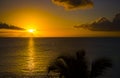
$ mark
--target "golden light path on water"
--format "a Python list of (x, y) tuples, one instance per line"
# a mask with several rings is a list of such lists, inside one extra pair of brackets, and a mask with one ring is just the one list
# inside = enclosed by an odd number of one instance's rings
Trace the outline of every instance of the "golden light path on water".
[(35, 55), (34, 51), (35, 53), (34, 48), (34, 43), (33, 38), (31, 38), (29, 39), (28, 50), (29, 50), (28, 53), (28, 70), (32, 72), (34, 72), (35, 66), (35, 61), (34, 63), (35, 59)]
[[(42, 40), (37, 39), (33, 37), (31, 37), (28, 39), (27, 50), (25, 52), (25, 56), (28, 56), (20, 60), (25, 63), (22, 63), (22, 66), (18, 69), (22, 69), (23, 74), (26, 75), (32, 76), (37, 75), (46, 75), (47, 71), (47, 67), (48, 67), (50, 62), (57, 56), (55, 55), (57, 55), (59, 54), (50, 50), (47, 49), (50, 47), (41, 46), (41, 44), (46, 44), (46, 42), (42, 42)], [(39, 43), (36, 41), (41, 41)]]
[(43, 74), (46, 72), (46, 67), (47, 69), (48, 64), (52, 58), (51, 57), (51, 53), (53, 55), (55, 55), (50, 52), (49, 53), (44, 51), (44, 48), (41, 46), (39, 46), (37, 47), (39, 50), (36, 49), (36, 46), (35, 43), (36, 45), (34, 37), (30, 37), (28, 43), (28, 49), (27, 56), (29, 56), (25, 59), (27, 59), (27, 64), (25, 69), (27, 70), (25, 71), (31, 75), (34, 74), (32, 75), (36, 74), (40, 74), (38, 73)]

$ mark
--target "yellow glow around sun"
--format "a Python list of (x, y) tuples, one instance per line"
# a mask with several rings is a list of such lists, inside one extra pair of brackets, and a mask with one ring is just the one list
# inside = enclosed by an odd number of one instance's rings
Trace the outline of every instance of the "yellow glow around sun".
[(30, 33), (35, 33), (36, 31), (36, 29), (28, 29), (27, 31)]

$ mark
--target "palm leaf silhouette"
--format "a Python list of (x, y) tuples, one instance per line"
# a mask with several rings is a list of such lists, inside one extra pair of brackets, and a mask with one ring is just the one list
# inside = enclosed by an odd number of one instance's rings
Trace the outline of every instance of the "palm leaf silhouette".
[(91, 71), (91, 75), (90, 73), (91, 76), (89, 77), (94, 78), (104, 74), (105, 70), (108, 68), (112, 67), (112, 65), (111, 60), (110, 60), (106, 58), (103, 58), (95, 60), (92, 64)]
[(104, 58), (98, 59), (91, 63), (91, 68), (88, 67), (90, 67), (87, 60), (86, 59), (85, 55), (86, 55), (84, 50), (79, 50), (81, 51), (76, 52), (76, 57), (70, 56), (60, 56), (53, 61), (55, 62), (52, 62), (48, 68), (48, 73), (52, 72), (50, 71), (54, 72), (59, 73), (59, 78), (63, 78), (61, 77), (68, 78), (94, 78), (104, 74), (105, 70), (106, 69), (112, 67), (112, 65), (111, 60), (110, 60), (106, 58)]

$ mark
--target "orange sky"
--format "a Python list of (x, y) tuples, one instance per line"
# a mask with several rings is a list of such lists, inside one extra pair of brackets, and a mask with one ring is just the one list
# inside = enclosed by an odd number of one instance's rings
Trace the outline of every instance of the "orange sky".
[[(114, 15), (118, 12), (117, 9), (118, 5), (117, 7), (112, 7), (112, 3), (109, 3), (110, 7), (111, 6), (111, 10), (105, 11), (107, 8), (108, 7), (104, 8), (98, 4), (100, 4), (98, 1), (96, 1), (94, 2), (95, 6), (91, 9), (87, 10), (78, 10), (68, 11), (61, 7), (56, 5), (49, 0), (43, 0), (37, 1), (39, 0), (32, 1), (30, 0), (28, 3), (27, 1), (22, 3), (22, 1), (20, 2), (14, 1), (16, 0), (11, 0), (11, 2), (8, 0), (6, 2), (2, 1), (0, 1), (1, 5), (0, 12), (1, 12), (0, 17), (0, 22), (4, 22), (8, 24), (17, 26), (23, 28), (27, 29), (25, 30), (31, 29), (35, 29), (36, 31), (32, 34), (27, 31), (19, 30), (12, 30), (0, 29), (0, 36), (26, 37), (28, 36), (39, 37), (77, 37), (102, 36), (120, 36), (119, 33), (119, 32), (94, 31), (92, 31), (84, 29), (76, 29), (72, 26), (76, 25), (80, 25), (86, 23), (88, 23), (97, 19), (104, 16), (110, 19), (111, 20)], [(101, 1), (101, 5), (103, 2), (103, 6), (104, 5), (108, 2), (106, 1)], [(114, 5), (116, 4), (117, 6), (117, 0)], [(108, 13), (109, 11), (110, 13)], [(111, 13), (112, 11), (113, 13)], [(114, 9), (114, 12), (113, 11)]]

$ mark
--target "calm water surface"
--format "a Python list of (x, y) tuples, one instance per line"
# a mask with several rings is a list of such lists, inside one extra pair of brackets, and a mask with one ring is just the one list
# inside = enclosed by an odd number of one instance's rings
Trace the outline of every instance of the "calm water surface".
[(3, 76), (7, 74), (24, 75), (39, 75), (46, 72), (47, 67), (51, 61), (59, 55), (64, 53), (65, 54), (74, 54), (77, 50), (81, 49), (85, 49), (87, 53), (87, 55), (90, 60), (100, 57), (104, 57), (104, 56), (112, 59), (113, 61), (114, 67), (113, 65), (112, 71), (111, 69), (107, 75), (107, 78), (120, 78), (119, 72), (120, 72), (120, 51), (120, 38), (0, 38), (0, 76)]

